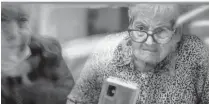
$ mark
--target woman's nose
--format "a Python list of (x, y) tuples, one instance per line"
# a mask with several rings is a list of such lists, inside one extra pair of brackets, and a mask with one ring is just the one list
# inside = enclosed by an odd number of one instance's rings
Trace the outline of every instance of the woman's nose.
[(152, 37), (150, 36), (148, 36), (147, 40), (144, 42), (148, 45), (150, 45), (154, 44), (154, 41)]
[(7, 39), (11, 40), (15, 39), (18, 35), (18, 25), (16, 21), (10, 21), (7, 25), (6, 30), (6, 34), (4, 34), (8, 36), (6, 36), (7, 38)]

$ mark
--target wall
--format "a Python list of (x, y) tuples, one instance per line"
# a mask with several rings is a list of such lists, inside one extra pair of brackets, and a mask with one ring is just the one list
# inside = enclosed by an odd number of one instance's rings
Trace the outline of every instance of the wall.
[(42, 21), (40, 25), (40, 33), (44, 35), (47, 35), (55, 37), (63, 44), (73, 39), (83, 37), (87, 35), (87, 13), (87, 9), (81, 8), (72, 8), (71, 6), (65, 5), (65, 6), (58, 4), (44, 4), (42, 5), (41, 6), (41, 21)]

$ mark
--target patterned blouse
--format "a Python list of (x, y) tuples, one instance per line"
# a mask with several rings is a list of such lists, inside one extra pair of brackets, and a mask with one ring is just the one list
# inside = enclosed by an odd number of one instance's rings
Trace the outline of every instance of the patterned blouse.
[(154, 72), (141, 72), (135, 69), (134, 70), (131, 54), (132, 56), (132, 49), (130, 40), (126, 31), (121, 33), (113, 34), (108, 36), (98, 44), (98, 46), (90, 57), (81, 73), (80, 77), (77, 82), (70, 94), (69, 93), (67, 104), (74, 104), (74, 102), (78, 102), (75, 104), (98, 104), (103, 81), (107, 78), (111, 76), (116, 77), (133, 82), (138, 84), (138, 88), (140, 89), (139, 94), (137, 101), (137, 104), (209, 104), (209, 59), (209, 55), (208, 51), (202, 42), (198, 37), (190, 35), (183, 35), (181, 40), (178, 44), (175, 54), (171, 54), (169, 55), (155, 67)]

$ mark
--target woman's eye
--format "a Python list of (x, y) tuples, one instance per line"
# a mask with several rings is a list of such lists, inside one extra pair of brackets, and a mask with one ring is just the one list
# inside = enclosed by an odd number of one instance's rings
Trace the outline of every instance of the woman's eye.
[(17, 20), (20, 27), (21, 28), (23, 28), (28, 21), (28, 19), (24, 17), (20, 17), (22, 18), (18, 18)]
[(165, 29), (159, 28), (155, 30), (155, 33), (162, 33), (164, 30)]
[(29, 20), (27, 18), (23, 17), (19, 18), (18, 17), (18, 22), (27, 22)]
[(143, 30), (144, 30), (146, 29), (142, 26), (138, 26), (137, 28), (142, 31)]

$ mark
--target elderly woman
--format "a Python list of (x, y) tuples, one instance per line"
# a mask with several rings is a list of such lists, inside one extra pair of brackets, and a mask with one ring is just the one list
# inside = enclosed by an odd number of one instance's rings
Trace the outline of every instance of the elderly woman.
[(64, 104), (67, 100), (67, 96), (70, 92), (74, 84), (74, 80), (70, 71), (63, 60), (61, 52), (61, 47), (58, 41), (52, 38), (43, 37), (38, 35), (31, 32), (31, 4), (6, 3), (2, 3), (1, 20), (1, 36), (2, 46), (1, 75), (1, 103), (4, 104)]
[(85, 66), (81, 75), (69, 96), (67, 104), (74, 104), (76, 101), (80, 104), (98, 104), (98, 103), (103, 81), (110, 76), (137, 83), (140, 90), (136, 104), (209, 104), (209, 93), (208, 56), (208, 52), (202, 42), (198, 37), (190, 35), (182, 35), (182, 27), (174, 28), (173, 26), (175, 21), (181, 13), (178, 5), (174, 4), (138, 4), (130, 7), (129, 10), (130, 23), (128, 31), (107, 36), (98, 46), (93, 54)]

